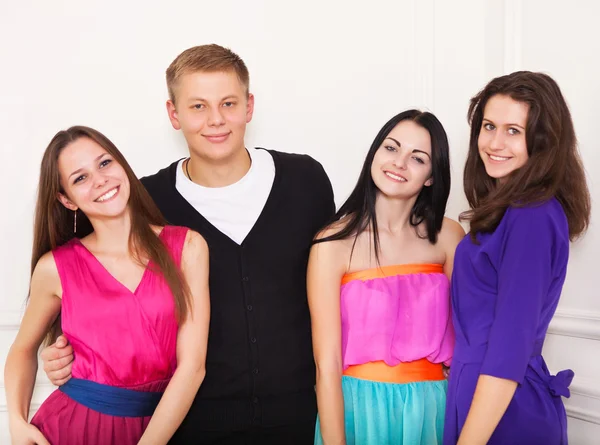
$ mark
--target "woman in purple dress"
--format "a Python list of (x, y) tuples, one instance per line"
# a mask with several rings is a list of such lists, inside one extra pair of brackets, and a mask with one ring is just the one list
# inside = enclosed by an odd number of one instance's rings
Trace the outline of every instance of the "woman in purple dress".
[(568, 397), (573, 372), (569, 370), (550, 375), (541, 353), (548, 326), (557, 306), (566, 273), (570, 241), (584, 232), (589, 223), (590, 200), (570, 113), (558, 85), (549, 76), (539, 73), (518, 72), (492, 80), (471, 102), (469, 113), (471, 132), (469, 152), (464, 173), (464, 187), (471, 209), (460, 216), (470, 222), (470, 234), (457, 247), (452, 281), (452, 304), (456, 343), (448, 390), (444, 444), (503, 444), (550, 445), (567, 443), (566, 416), (561, 396)]

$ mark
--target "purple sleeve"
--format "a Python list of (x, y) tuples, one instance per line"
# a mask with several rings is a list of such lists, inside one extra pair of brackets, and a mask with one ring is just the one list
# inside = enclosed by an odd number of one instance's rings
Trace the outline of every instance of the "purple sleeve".
[(527, 366), (534, 349), (543, 306), (547, 296), (552, 279), (552, 254), (556, 236), (556, 226), (544, 205), (540, 207), (509, 209), (505, 215), (506, 220), (503, 236), (498, 245), (497, 259), (498, 291), (494, 316), (488, 340), (487, 351), (479, 373), (522, 383)]

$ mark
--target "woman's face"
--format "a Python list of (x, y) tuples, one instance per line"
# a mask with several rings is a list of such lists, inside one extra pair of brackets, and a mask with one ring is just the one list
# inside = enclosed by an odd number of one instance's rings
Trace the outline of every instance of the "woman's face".
[(513, 172), (525, 165), (529, 158), (526, 142), (526, 127), (529, 108), (527, 104), (516, 101), (506, 95), (495, 95), (490, 98), (485, 106), (483, 119), (478, 140), (479, 154), (484, 164), (487, 174), (491, 177), (503, 181)]
[(63, 205), (71, 210), (80, 209), (90, 220), (111, 218), (122, 215), (126, 211), (130, 193), (130, 183), (125, 171), (103, 147), (87, 137), (81, 137), (64, 148), (58, 157), (58, 166), (62, 187), (65, 193), (59, 195), (59, 199)]
[(432, 152), (430, 135), (427, 130), (410, 120), (400, 122), (388, 135), (375, 154), (371, 168), (371, 175), (374, 182), (380, 192), (389, 197), (407, 199), (418, 195), (424, 186), (432, 185)]

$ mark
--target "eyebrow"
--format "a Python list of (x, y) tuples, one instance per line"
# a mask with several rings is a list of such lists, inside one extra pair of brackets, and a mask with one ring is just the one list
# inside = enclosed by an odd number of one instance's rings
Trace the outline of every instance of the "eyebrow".
[[(430, 158), (431, 158), (430, 154), (422, 150), (417, 149), (413, 149), (412, 152), (413, 153), (421, 153), (428, 156)], [(396, 143), (398, 147), (402, 147), (401, 146), (400, 142), (393, 138), (388, 136), (386, 139), (390, 139)]]
[[(69, 175), (69, 178), (79, 173), (84, 169), (81, 168), (76, 170)], [(104, 156), (109, 154), (106, 152), (104, 153), (103, 153), (94, 160), (94, 162), (95, 162), (101, 159)]]
[[(504, 125), (509, 126), (513, 126), (518, 127), (524, 130), (525, 130), (525, 127), (521, 126), (520, 124), (512, 123), (507, 123)], [(493, 121), (484, 117), (483, 120), (493, 124), (495, 125)]]
[[(209, 101), (201, 97), (193, 97), (189, 99), (190, 101), (191, 102), (200, 101), (204, 102), (208, 102)], [(228, 99), (238, 99), (238, 96), (236, 95), (230, 94), (232, 95), (225, 96), (224, 98), (220, 99), (220, 101), (224, 101)]]

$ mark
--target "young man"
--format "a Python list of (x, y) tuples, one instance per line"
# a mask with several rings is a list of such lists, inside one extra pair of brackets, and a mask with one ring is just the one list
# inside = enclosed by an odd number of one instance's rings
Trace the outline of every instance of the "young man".
[[(316, 417), (315, 378), (306, 290), (306, 269), (310, 245), (315, 234), (333, 215), (335, 209), (331, 184), (321, 165), (309, 156), (259, 149), (246, 149), (244, 143), (245, 128), (253, 116), (254, 98), (249, 92), (249, 74), (244, 62), (229, 50), (217, 45), (206, 45), (188, 49), (178, 56), (166, 71), (169, 96), (167, 104), (169, 118), (174, 128), (183, 132), (190, 151), (189, 158), (178, 161), (142, 181), (170, 224), (187, 226), (201, 233), (209, 245), (210, 265), (211, 318), (205, 379), (186, 418), (171, 442), (179, 444), (313, 444)], [(43, 350), (44, 368), (52, 382), (60, 385), (70, 377), (71, 350), (63, 337), (58, 344)]]

